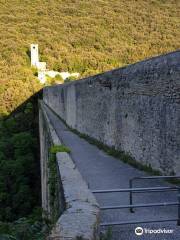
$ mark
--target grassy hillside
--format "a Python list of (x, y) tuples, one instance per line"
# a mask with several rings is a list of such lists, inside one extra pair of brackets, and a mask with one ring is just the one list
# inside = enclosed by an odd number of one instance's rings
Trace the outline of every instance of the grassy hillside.
[(135, 62), (148, 57), (175, 50), (180, 47), (179, 16), (178, 10), (180, 6), (180, 2), (176, 0), (104, 0), (41, 0), (1, 0), (0, 3), (0, 107), (0, 113), (10, 112), (31, 95), (42, 87), (37, 81), (33, 74), (33, 70), (29, 68), (30, 64), (28, 53), (28, 47), (30, 43), (38, 43), (40, 47), (42, 60), (47, 61), (49, 69), (75, 71), (80, 72), (82, 76), (86, 76)]

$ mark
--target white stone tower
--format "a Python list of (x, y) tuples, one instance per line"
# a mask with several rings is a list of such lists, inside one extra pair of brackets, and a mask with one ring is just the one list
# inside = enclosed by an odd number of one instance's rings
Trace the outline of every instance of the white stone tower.
[(31, 66), (33, 66), (37, 67), (37, 66), (39, 62), (39, 55), (38, 48), (38, 44), (31, 44)]

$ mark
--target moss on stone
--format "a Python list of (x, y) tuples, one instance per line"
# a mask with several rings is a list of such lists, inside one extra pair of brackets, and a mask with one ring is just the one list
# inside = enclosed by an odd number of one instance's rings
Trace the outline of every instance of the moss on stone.
[(63, 152), (70, 153), (71, 152), (69, 148), (67, 146), (61, 145), (53, 145), (52, 147), (51, 145), (50, 152), (50, 153), (55, 154), (59, 152)]
[(49, 177), (48, 182), (49, 188), (50, 200), (51, 214), (51, 218), (52, 222), (55, 222), (57, 220), (58, 216), (57, 206), (58, 200), (58, 183), (57, 185), (58, 178), (57, 169), (56, 158), (55, 154), (50, 153), (49, 159), (48, 159)]
[(49, 175), (48, 186), (49, 184), (50, 201), (51, 213), (51, 218), (52, 222), (56, 222), (59, 216), (59, 212), (58, 195), (59, 188), (58, 183), (58, 170), (56, 160), (56, 153), (61, 152), (63, 152), (70, 153), (70, 149), (67, 147), (63, 145), (52, 145), (49, 150), (49, 157), (48, 161)]

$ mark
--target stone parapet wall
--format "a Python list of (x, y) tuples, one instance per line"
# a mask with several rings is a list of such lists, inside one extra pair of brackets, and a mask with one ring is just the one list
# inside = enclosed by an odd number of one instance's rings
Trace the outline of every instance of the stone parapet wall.
[(46, 104), (52, 108), (71, 127), (98, 140), (107, 145), (113, 146), (118, 150), (122, 150), (129, 154), (142, 164), (149, 165), (158, 170), (166, 174), (171, 174), (180, 172), (180, 51), (179, 51), (153, 58), (125, 67), (63, 85), (48, 87), (43, 90), (43, 98)]
[[(48, 238), (48, 240), (75, 240), (79, 239), (86, 240), (95, 240), (99, 238), (99, 207), (94, 196), (88, 188), (88, 187), (72, 160), (69, 154), (65, 153), (56, 153), (56, 159), (57, 165), (59, 172), (59, 177), (58, 181), (60, 181), (59, 185), (61, 185), (60, 192), (59, 204), (60, 208), (59, 210), (61, 214), (54, 227), (51, 234)], [(41, 162), (41, 172), (42, 194), (42, 207), (51, 217), (50, 196), (48, 184), (49, 180), (48, 158), (49, 156), (49, 150), (50, 146), (55, 145), (61, 145), (61, 141), (49, 119), (43, 102), (40, 102), (39, 107), (40, 110), (39, 114), (40, 128)]]
[(61, 176), (65, 199), (66, 201), (66, 209), (58, 220), (50, 238), (50, 240), (56, 240), (60, 239), (65, 240), (75, 240), (79, 239), (86, 240), (93, 240), (98, 239), (99, 235), (98, 229), (99, 227), (99, 207), (97, 203), (95, 198), (88, 188), (87, 184), (85, 182), (82, 178), (80, 174), (69, 155), (66, 153), (57, 153), (57, 158), (59, 170)]

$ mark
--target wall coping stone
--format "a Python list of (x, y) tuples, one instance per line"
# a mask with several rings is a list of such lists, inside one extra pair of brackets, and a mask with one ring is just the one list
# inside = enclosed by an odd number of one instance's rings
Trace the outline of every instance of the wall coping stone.
[[(70, 155), (66, 153), (56, 153), (56, 157), (59, 171), (61, 179), (65, 201), (65, 210), (59, 218), (57, 222), (52, 230), (51, 235), (47, 238), (50, 240), (78, 240), (78, 236), (81, 240), (94, 240), (99, 238), (99, 212), (100, 214), (99, 206), (94, 196), (88, 187), (87, 183), (85, 182), (80, 173), (76, 167)], [(46, 112), (43, 102), (41, 100), (40, 105), (43, 112), (45, 121), (47, 122), (48, 130), (51, 136), (53, 144), (61, 144), (61, 140), (57, 134)]]

